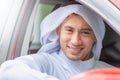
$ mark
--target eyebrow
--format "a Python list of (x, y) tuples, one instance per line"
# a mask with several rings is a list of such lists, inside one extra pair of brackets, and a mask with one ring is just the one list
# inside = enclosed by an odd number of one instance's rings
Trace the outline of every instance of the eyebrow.
[(72, 28), (73, 29), (71, 26), (65, 26), (65, 28)]
[(80, 29), (82, 30), (93, 31), (91, 28), (82, 28), (84, 29)]
[[(82, 28), (81, 30), (93, 31), (90, 27), (88, 28)], [(65, 28), (66, 28), (75, 29), (70, 26), (65, 26)]]

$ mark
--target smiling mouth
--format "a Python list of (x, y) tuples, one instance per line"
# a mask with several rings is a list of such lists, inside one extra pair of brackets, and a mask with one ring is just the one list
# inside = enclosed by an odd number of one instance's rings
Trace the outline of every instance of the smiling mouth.
[(83, 47), (75, 47), (67, 45), (67, 47), (71, 50), (69, 51), (73, 54), (77, 54), (75, 55), (79, 54), (80, 54), (80, 53), (83, 49)]

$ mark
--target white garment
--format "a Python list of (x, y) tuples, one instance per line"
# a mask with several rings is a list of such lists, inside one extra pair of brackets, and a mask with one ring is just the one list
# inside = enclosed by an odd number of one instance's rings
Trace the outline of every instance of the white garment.
[(1, 72), (0, 76), (0, 80), (67, 80), (71, 77), (79, 73), (87, 71), (93, 69), (109, 67), (113, 67), (112, 66), (103, 62), (99, 61), (97, 61), (93, 58), (89, 59), (91, 60), (84, 61), (78, 60), (80, 61), (74, 61), (70, 60), (66, 57), (62, 51), (61, 51), (57, 53), (48, 54), (44, 53), (39, 54), (29, 55), (17, 58), (16, 60), (6, 62), (3, 64), (2, 65), (0, 69), (1, 70), (0, 72)]
[(87, 7), (77, 4), (71, 4), (73, 5), (69, 5), (65, 7), (62, 7), (56, 10), (47, 16), (42, 22), (40, 27), (41, 29), (41, 35), (40, 39), (41, 41), (42, 47), (39, 52), (43, 52), (52, 53), (58, 51), (60, 49), (59, 46), (59, 38), (56, 33), (56, 28), (64, 21), (66, 17), (73, 13), (75, 13), (83, 17), (90, 26), (94, 32), (95, 35), (97, 40), (96, 44), (94, 46), (92, 52), (93, 50), (94, 58), (97, 60), (99, 60), (100, 55), (102, 46), (102, 42), (105, 32), (105, 26), (103, 21), (101, 17), (94, 12), (87, 8)]

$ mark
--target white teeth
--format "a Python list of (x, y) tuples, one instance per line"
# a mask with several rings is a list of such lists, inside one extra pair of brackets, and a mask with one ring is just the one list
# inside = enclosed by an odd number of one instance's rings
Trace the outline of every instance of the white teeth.
[(76, 50), (81, 50), (81, 48), (75, 48), (69, 47)]
[(83, 49), (79, 47), (79, 48), (68, 45), (66, 46), (68, 47), (75, 50), (80, 50)]

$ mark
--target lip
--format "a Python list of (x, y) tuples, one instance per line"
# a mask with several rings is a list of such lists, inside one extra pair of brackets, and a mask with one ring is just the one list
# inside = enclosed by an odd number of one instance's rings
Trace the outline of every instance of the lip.
[(69, 47), (70, 51), (73, 55), (77, 55), (81, 53), (79, 52), (81, 52), (83, 48), (77, 48)]

